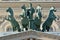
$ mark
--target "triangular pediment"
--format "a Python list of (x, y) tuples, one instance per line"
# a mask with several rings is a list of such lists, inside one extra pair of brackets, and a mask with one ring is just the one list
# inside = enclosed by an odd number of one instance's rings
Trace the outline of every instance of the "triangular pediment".
[(60, 39), (60, 36), (49, 34), (43, 32), (35, 31), (24, 31), (26, 32), (21, 32), (14, 34), (9, 35), (0, 37), (1, 40), (9, 40), (7, 39), (12, 40), (18, 40), (16, 39), (21, 40), (31, 40), (29, 39), (36, 40), (40, 40), (38, 39), (42, 40), (46, 39), (45, 40), (49, 39), (50, 40), (56, 40)]

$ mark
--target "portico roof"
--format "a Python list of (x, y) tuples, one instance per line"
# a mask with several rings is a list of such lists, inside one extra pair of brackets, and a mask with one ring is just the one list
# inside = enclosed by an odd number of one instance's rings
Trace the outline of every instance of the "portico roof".
[(55, 35), (42, 32), (36, 31), (27, 31), (23, 32), (19, 32), (17, 34), (17, 32), (9, 34), (11, 35), (2, 36), (1, 35), (0, 40), (4, 40), (5, 38), (5, 40), (15, 38), (25, 39), (26, 38), (34, 38), (39, 39), (44, 38), (53, 39), (57, 39), (55, 40), (60, 39), (60, 36)]

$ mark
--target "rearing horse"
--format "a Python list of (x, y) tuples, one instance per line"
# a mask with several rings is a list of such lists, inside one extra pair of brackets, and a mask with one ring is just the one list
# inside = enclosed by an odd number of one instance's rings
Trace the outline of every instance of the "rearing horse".
[(41, 20), (42, 16), (41, 11), (42, 7), (39, 6), (41, 5), (37, 6), (36, 10), (36, 14), (35, 12), (36, 16), (34, 20), (34, 23), (36, 27), (37, 32), (38, 31), (42, 31), (40, 29), (40, 24), (41, 26), (42, 18)]
[(22, 8), (24, 12), (23, 11), (23, 15), (19, 15), (23, 18), (21, 21), (23, 28), (25, 28), (25, 30), (28, 30), (28, 27), (27, 27), (29, 23), (29, 21), (27, 17), (27, 10), (25, 4), (20, 8)]
[(14, 31), (18, 30), (19, 33), (21, 31), (20, 26), (14, 17), (12, 8), (10, 7), (5, 11), (10, 13), (10, 15), (8, 15), (8, 18), (5, 18), (6, 20), (10, 22), (13, 28), (13, 32)]
[(55, 17), (54, 12), (56, 12), (56, 11), (55, 7), (52, 7), (51, 6), (49, 15), (47, 19), (43, 24), (42, 27), (43, 28), (42, 31), (43, 32), (47, 30), (48, 32), (52, 24), (53, 20), (57, 19), (56, 18), (56, 15)]

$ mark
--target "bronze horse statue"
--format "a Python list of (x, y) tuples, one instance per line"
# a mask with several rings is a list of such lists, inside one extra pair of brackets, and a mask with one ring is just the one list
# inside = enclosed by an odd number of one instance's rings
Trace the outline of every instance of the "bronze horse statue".
[(25, 30), (28, 30), (28, 27), (27, 26), (29, 25), (29, 21), (27, 17), (27, 10), (25, 4), (20, 8), (22, 8), (24, 12), (23, 11), (23, 15), (19, 15), (23, 18), (21, 21), (23, 28), (25, 28)]
[(21, 31), (20, 26), (14, 17), (12, 8), (10, 7), (5, 11), (10, 13), (10, 15), (8, 15), (8, 18), (5, 18), (6, 20), (10, 22), (13, 28), (13, 32), (14, 31), (18, 30), (19, 33)]
[(53, 13), (57, 11), (56, 10), (55, 7), (51, 7), (50, 10), (49, 15), (45, 22), (43, 23), (42, 28), (43, 28), (42, 31), (43, 32), (47, 30), (49, 33), (49, 30), (52, 24), (53, 20), (57, 19), (56, 18), (55, 14)]
[(34, 25), (36, 26), (36, 30), (38, 31), (42, 31), (40, 29), (40, 26), (42, 21), (41, 17), (42, 19), (41, 9), (43, 9), (39, 6), (41, 5), (37, 6), (36, 11), (36, 16), (34, 20)]

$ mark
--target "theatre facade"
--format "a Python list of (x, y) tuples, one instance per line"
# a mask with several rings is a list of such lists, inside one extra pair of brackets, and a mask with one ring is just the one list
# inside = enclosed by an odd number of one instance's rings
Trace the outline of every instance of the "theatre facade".
[[(0, 40), (60, 40), (60, 32), (59, 34), (60, 30), (60, 0), (0, 0)], [(5, 20), (5, 19), (3, 18), (8, 17), (9, 13), (5, 11), (7, 10), (7, 8), (11, 7), (12, 8), (14, 12), (14, 16), (15, 18), (18, 22), (21, 27), (22, 27), (20, 21), (21, 23), (21, 20), (19, 16), (21, 13), (22, 15), (22, 11), (21, 6), (25, 4), (27, 8), (29, 7), (29, 3), (32, 3), (33, 8), (36, 8), (39, 4), (42, 8), (42, 12), (41, 10), (42, 14), (43, 18), (42, 16), (43, 23), (47, 18), (49, 14), (50, 8), (50, 7), (54, 6), (55, 7), (57, 11), (54, 13), (58, 18), (57, 17), (56, 21), (54, 21), (52, 26), (53, 30), (50, 31), (52, 32), (42, 32), (34, 30), (31, 30), (18, 32), (14, 31), (16, 32), (13, 32), (13, 29), (10, 22)]]

